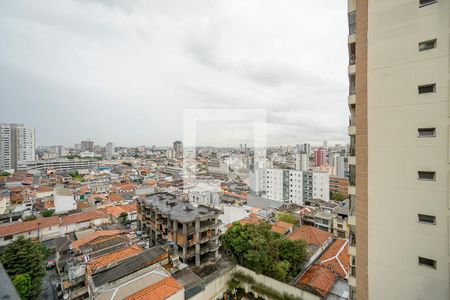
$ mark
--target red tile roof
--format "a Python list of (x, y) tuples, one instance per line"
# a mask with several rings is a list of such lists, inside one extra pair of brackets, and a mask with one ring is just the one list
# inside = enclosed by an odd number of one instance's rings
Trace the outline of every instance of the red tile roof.
[(45, 218), (40, 218), (35, 220), (18, 223), (7, 225), (0, 228), (0, 237), (17, 234), (36, 230), (39, 228), (45, 228), (58, 225), (61, 219), (57, 216)]
[(81, 246), (92, 242), (99, 238), (104, 237), (108, 237), (118, 235), (122, 232), (119, 230), (106, 230), (104, 231), (97, 231), (93, 233), (83, 237), (77, 240), (72, 242), (71, 245), (72, 249), (78, 250)]
[(291, 224), (286, 222), (280, 221), (278, 221), (272, 225), (271, 231), (276, 232), (274, 233), (284, 234), (288, 232), (291, 227), (292, 229), (293, 225)]
[(36, 189), (36, 190), (38, 193), (49, 192), (53, 192), (54, 190), (54, 189), (48, 186), (40, 185), (42, 186), (38, 186)]
[(330, 290), (338, 277), (333, 271), (324, 266), (318, 265), (313, 265), (300, 277), (296, 284), (298, 287), (307, 286), (313, 289), (317, 293), (323, 297), (327, 295)]
[(121, 249), (117, 251), (109, 253), (99, 257), (92, 259), (88, 262), (86, 266), (86, 270), (88, 274), (92, 274), (95, 270), (108, 265), (114, 262), (118, 262), (142, 252), (143, 250), (137, 245), (134, 244), (126, 248)]
[(78, 223), (92, 220), (102, 218), (106, 218), (107, 214), (103, 211), (99, 210), (92, 210), (94, 211), (83, 212), (70, 215), (61, 217), (61, 225), (64, 225)]
[(50, 201), (45, 201), (44, 204), (44, 208), (47, 209), (53, 209), (55, 208), (54, 203), (54, 201), (52, 200), (48, 200)]
[(305, 240), (308, 244), (317, 245), (315, 246), (321, 247), (327, 240), (331, 238), (331, 233), (327, 232), (311, 226), (303, 225), (302, 225), (287, 236), (288, 239), (293, 240), (297, 240), (301, 239)]
[(327, 248), (321, 256), (318, 261), (321, 265), (327, 266), (328, 268), (332, 268), (339, 276), (343, 278), (347, 278), (348, 274), (349, 265), (348, 244), (348, 240), (341, 239), (337, 239)]
[(162, 300), (167, 299), (182, 289), (182, 287), (176, 280), (171, 277), (168, 277), (143, 289), (124, 299), (127, 300)]

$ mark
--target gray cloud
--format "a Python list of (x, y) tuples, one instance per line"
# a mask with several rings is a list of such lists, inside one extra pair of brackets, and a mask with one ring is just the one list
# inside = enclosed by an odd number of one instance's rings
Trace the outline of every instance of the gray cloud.
[[(0, 121), (25, 123), (37, 128), (37, 144), (72, 144), (88, 136), (100, 143), (112, 141), (118, 144), (155, 144), (168, 145), (173, 140), (182, 138), (182, 113), (184, 108), (222, 107), (233, 108), (264, 108), (268, 110), (268, 141), (273, 144), (291, 144), (326, 139), (336, 141), (347, 140), (346, 7), (345, 2), (320, 0), (314, 3), (292, 0), (270, 1), (244, 1), (233, 0), (211, 1), (147, 1), (55, 0), (44, 6), (32, 1), (19, 0), (0, 2), (0, 96), (1, 102)], [(223, 136), (215, 140), (211, 134), (211, 145), (235, 140), (233, 136)]]

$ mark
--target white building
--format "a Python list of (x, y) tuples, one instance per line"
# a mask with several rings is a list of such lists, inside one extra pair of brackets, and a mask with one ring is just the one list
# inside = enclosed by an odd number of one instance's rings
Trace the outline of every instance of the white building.
[(114, 155), (115, 153), (115, 151), (114, 144), (110, 142), (106, 144), (106, 153), (108, 157), (109, 155), (109, 157)]
[(266, 198), (277, 201), (296, 203), (300, 205), (306, 201), (312, 199), (320, 199), (325, 201), (329, 201), (329, 174), (322, 172), (275, 169), (267, 169), (265, 182), (266, 186)]
[(196, 186), (189, 190), (188, 195), (189, 201), (196, 206), (200, 205), (204, 205), (214, 207), (218, 206), (220, 202), (220, 194), (219, 196), (220, 188), (220, 184), (210, 184), (199, 182)]
[(277, 201), (284, 201), (286, 197), (284, 197), (283, 185), (284, 177), (284, 170), (282, 169), (266, 169), (266, 180), (265, 184), (266, 188), (266, 197), (269, 199)]
[(60, 190), (56, 190), (56, 192), (54, 196), (54, 199), (55, 213), (60, 214), (58, 213), (63, 213), (68, 212), (68, 211), (77, 209), (77, 204), (73, 195), (70, 191), (69, 189), (58, 189)]
[(266, 175), (265, 177), (266, 172), (265, 168), (263, 168), (258, 165), (250, 165), (249, 171), (249, 175), (250, 189), (258, 195), (265, 191), (266, 181)]
[(327, 173), (317, 172), (313, 172), (312, 175), (312, 198), (315, 199), (320, 199), (325, 201), (329, 201), (329, 174)]
[(309, 170), (309, 158), (307, 154), (305, 153), (297, 153), (296, 156), (296, 170), (302, 171), (306, 171)]
[(294, 170), (290, 170), (288, 171), (289, 175), (289, 202), (301, 205), (303, 204), (303, 173), (302, 171)]
[(345, 157), (343, 156), (339, 156), (335, 158), (335, 162), (334, 166), (335, 170), (335, 175), (338, 177), (344, 178), (345, 176)]
[(0, 170), (4, 170), (17, 169), (18, 163), (24, 161), (35, 160), (35, 129), (26, 127), (22, 124), (10, 124), (2, 123), (0, 126)]

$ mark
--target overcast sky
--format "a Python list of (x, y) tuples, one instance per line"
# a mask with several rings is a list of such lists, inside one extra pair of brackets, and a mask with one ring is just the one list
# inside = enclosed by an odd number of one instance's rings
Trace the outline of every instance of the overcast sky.
[[(325, 140), (347, 142), (348, 109), (347, 104), (347, 1), (343, 0), (275, 0), (271, 1), (261, 0), (202, 0), (142, 0), (85, 0), (23, 1), (0, 1), (0, 122), (12, 122), (23, 123), (36, 129), (37, 145), (72, 145), (84, 138), (90, 138), (100, 145), (110, 141), (118, 145), (170, 145), (174, 140), (183, 138), (183, 108), (248, 108), (267, 109), (267, 140), (270, 145), (284, 145)], [(219, 132), (221, 126), (205, 126), (202, 122), (201, 137), (202, 143), (220, 146), (242, 141), (236, 128)]]

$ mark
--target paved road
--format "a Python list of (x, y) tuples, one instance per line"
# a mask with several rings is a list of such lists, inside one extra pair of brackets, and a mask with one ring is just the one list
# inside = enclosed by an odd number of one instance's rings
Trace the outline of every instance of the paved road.
[(57, 279), (57, 275), (55, 270), (53, 269), (51, 270), (47, 270), (45, 276), (43, 280), (42, 289), (40, 294), (38, 298), (38, 300), (57, 300), (57, 293), (56, 288), (54, 283), (55, 283)]

